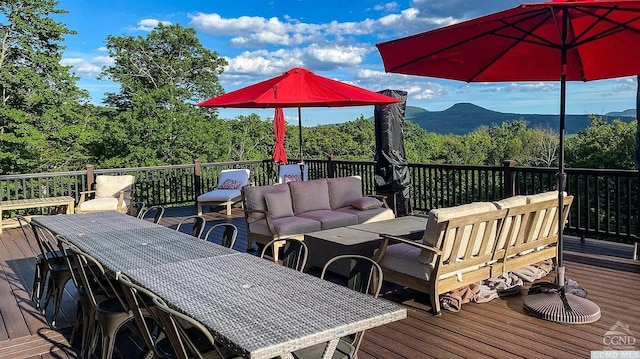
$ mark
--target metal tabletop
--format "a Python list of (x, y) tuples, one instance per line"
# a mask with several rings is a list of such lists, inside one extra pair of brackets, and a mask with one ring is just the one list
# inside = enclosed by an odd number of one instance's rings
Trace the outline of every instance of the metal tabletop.
[(68, 239), (72, 243), (93, 256), (111, 271), (124, 273), (134, 281), (156, 293), (176, 309), (200, 321), (211, 331), (215, 338), (246, 358), (257, 359), (290, 356), (291, 351), (330, 341), (333, 348), (340, 337), (405, 318), (406, 309), (392, 303), (365, 295), (322, 279), (278, 265), (271, 261), (229, 249), (210, 242), (199, 240), (180, 232), (129, 216), (112, 213), (80, 214), (32, 217), (33, 221)]

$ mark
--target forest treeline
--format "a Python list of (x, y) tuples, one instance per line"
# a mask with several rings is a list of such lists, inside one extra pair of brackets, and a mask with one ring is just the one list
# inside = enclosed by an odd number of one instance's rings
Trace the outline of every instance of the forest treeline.
[[(102, 68), (99, 78), (119, 84), (119, 91), (106, 94), (101, 106), (91, 104), (88, 93), (77, 85), (78, 79), (70, 67), (61, 64), (65, 37), (75, 35), (74, 31), (58, 20), (66, 13), (55, 0), (17, 0), (0, 4), (0, 41), (3, 50), (0, 57), (0, 174), (49, 172), (82, 169), (88, 162), (99, 168), (109, 168), (191, 163), (196, 158), (209, 162), (263, 159), (270, 158), (274, 142), (271, 118), (262, 119), (256, 114), (228, 119), (220, 118), (215, 110), (196, 107), (194, 103), (224, 93), (218, 77), (228, 63), (217, 52), (206, 48), (199, 42), (194, 29), (175, 25), (161, 25), (144, 36), (109, 36), (105, 41), (112, 63)], [(404, 137), (407, 159), (410, 163), (442, 163), (480, 165), (497, 165), (507, 158), (525, 166), (553, 166), (557, 164), (558, 134), (554, 129), (529, 128), (525, 122), (516, 120), (498, 125), (483, 127), (465, 135), (441, 135), (426, 131), (411, 122), (405, 122)], [(614, 120), (611, 124), (594, 115), (589, 128), (566, 139), (566, 164), (570, 167), (606, 168), (635, 168), (636, 121), (629, 123)], [(302, 128), (304, 158), (325, 158), (329, 156), (347, 160), (373, 160), (375, 156), (374, 122), (361, 117), (343, 123)], [(298, 126), (288, 125), (285, 142), (287, 153), (292, 157), (298, 156)]]

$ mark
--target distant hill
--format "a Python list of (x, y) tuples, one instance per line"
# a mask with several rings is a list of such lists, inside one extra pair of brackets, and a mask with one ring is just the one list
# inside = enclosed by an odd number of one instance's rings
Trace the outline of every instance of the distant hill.
[[(428, 111), (419, 107), (407, 106), (405, 112), (405, 119), (415, 123), (427, 131), (443, 134), (465, 134), (473, 131), (483, 125), (490, 126), (521, 119), (527, 122), (527, 126), (531, 128), (558, 128), (558, 115), (525, 114), (505, 113), (494, 111), (469, 103), (458, 103), (443, 111)], [(566, 115), (566, 134), (576, 133), (588, 127), (590, 121), (588, 115)], [(622, 112), (612, 112), (605, 115), (609, 120), (619, 118), (627, 123), (635, 119), (635, 109), (629, 109)]]

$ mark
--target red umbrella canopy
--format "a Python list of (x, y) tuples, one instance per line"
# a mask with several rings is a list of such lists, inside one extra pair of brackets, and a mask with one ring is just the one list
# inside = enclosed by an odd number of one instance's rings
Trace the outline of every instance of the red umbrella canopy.
[(212, 98), (197, 104), (204, 107), (262, 108), (271, 108), (282, 107), (286, 108), (301, 107), (340, 107), (359, 106), (397, 103), (397, 99), (345, 83), (320, 76), (304, 68), (293, 68), (276, 77)]
[(381, 53), (386, 71), (390, 72), (452, 79), (470, 82), (529, 81), (560, 80), (563, 66), (567, 80), (594, 80), (640, 74), (640, 0), (584, 0), (580, 1), (557, 0), (542, 3), (526, 3), (511, 9), (438, 29), (376, 45)]
[(285, 122), (284, 113), (282, 108), (276, 108), (273, 120), (273, 124), (275, 143), (272, 157), (274, 161), (279, 164), (283, 164), (287, 163), (287, 156), (286, 151), (284, 147), (285, 133)]

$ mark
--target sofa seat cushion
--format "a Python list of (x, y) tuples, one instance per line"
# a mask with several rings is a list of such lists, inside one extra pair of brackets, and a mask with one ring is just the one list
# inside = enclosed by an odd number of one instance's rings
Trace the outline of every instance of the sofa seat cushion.
[(306, 218), (311, 219), (318, 221), (322, 223), (322, 230), (348, 226), (358, 224), (358, 216), (348, 213), (334, 211), (328, 210), (319, 210), (317, 211), (312, 211), (303, 213), (298, 215), (298, 217)]
[(358, 224), (380, 221), (390, 219), (394, 219), (395, 215), (391, 209), (385, 207), (381, 207), (367, 210), (359, 210), (350, 206), (345, 207), (336, 209), (337, 212), (349, 213), (355, 215), (358, 219)]
[[(310, 232), (322, 230), (321, 222), (312, 219), (295, 216), (296, 217), (282, 217), (271, 221), (277, 234), (281, 238), (285, 238)], [(273, 236), (269, 229), (265, 218), (251, 223), (249, 223), (249, 231), (252, 233), (268, 236)]]
[[(409, 275), (424, 280), (429, 281), (434, 267), (430, 264), (421, 263), (419, 259), (421, 249), (408, 244), (400, 243), (397, 244), (389, 245), (386, 249), (385, 254), (381, 262), (379, 263), (382, 268)], [(376, 250), (374, 256), (380, 250)]]
[[(92, 200), (84, 201), (78, 205), (79, 211), (84, 212), (93, 212), (112, 211), (116, 211), (118, 206), (119, 198), (97, 198)], [(123, 199), (123, 206), (128, 207), (130, 201), (127, 199)]]
[(348, 206), (353, 201), (363, 197), (361, 178), (354, 176), (349, 177), (340, 177), (327, 179), (329, 197), (330, 205), (330, 209), (334, 210), (340, 208)]
[(330, 210), (328, 187), (326, 178), (316, 180), (293, 182), (288, 183), (291, 193), (293, 208), (295, 215), (307, 212), (319, 210)]

